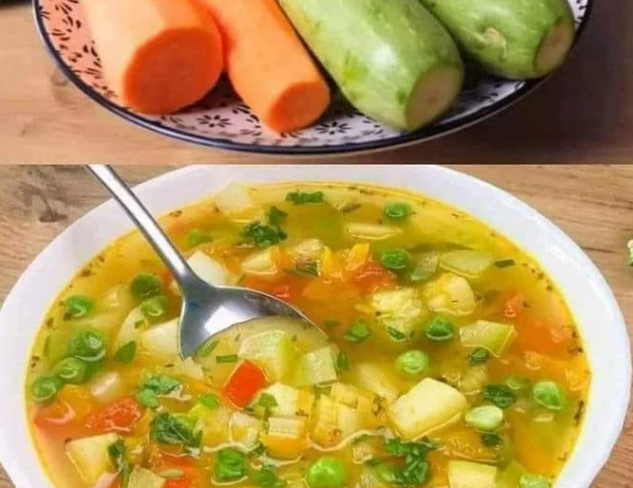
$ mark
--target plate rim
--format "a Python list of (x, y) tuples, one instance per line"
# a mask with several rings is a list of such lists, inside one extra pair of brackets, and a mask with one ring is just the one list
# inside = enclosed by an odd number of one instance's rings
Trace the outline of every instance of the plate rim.
[[(441, 126), (431, 125), (412, 132), (406, 132), (394, 137), (359, 143), (350, 142), (338, 145), (302, 146), (283, 146), (271, 144), (257, 145), (231, 141), (225, 138), (202, 136), (197, 136), (176, 128), (166, 127), (109, 100), (97, 92), (72, 71), (53, 44), (51, 37), (44, 23), (42, 13), (42, 0), (33, 0), (33, 13), (38, 33), (48, 52), (64, 75), (85, 95), (104, 109), (135, 125), (153, 133), (200, 146), (234, 152), (255, 154), (267, 156), (331, 156), (366, 153), (397, 148), (429, 141), (446, 136), (484, 121), (512, 106), (531, 93), (565, 65), (565, 62), (553, 72), (542, 78), (526, 80), (523, 86), (508, 96), (484, 108), (455, 121), (449, 122)], [(592, 16), (595, 0), (588, 0), (582, 21), (577, 26), (575, 41), (570, 52), (574, 50), (582, 36)]]

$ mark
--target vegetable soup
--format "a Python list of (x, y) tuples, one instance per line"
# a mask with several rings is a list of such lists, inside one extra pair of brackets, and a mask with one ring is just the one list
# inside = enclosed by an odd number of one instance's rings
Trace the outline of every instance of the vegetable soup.
[(27, 380), (27, 407), (33, 436), (45, 467), (57, 486), (71, 488), (203, 488), (228, 485), (269, 488), (379, 488), (424, 486), (431, 488), (546, 488), (552, 485), (574, 447), (581, 426), (591, 377), (581, 338), (563, 297), (538, 264), (510, 241), (466, 213), (418, 195), (366, 185), (289, 183), (254, 187), (231, 184), (216, 196), (163, 216), (159, 222), (202, 278), (214, 284), (233, 284), (262, 290), (298, 306), (318, 325), (318, 329), (296, 320), (272, 317), (239, 324), (203, 344), (192, 358), (180, 359), (178, 341), (179, 290), (166, 268), (137, 231), (118, 239), (87, 264), (59, 296), (45, 318), (34, 347)]

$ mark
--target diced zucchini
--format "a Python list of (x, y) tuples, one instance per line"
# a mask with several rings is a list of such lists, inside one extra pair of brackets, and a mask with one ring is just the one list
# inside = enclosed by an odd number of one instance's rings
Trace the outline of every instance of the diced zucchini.
[(302, 357), (298, 367), (296, 379), (298, 385), (303, 386), (308, 386), (329, 383), (337, 380), (337, 372), (335, 360), (335, 352), (331, 346), (327, 346), (308, 353)]
[(353, 238), (363, 240), (385, 240), (400, 234), (402, 233), (402, 229), (396, 227), (377, 224), (361, 223), (348, 223), (346, 226), (347, 233)]
[(479, 365), (467, 369), (458, 381), (458, 389), (467, 395), (471, 395), (479, 393), (488, 382), (488, 371), (486, 365)]
[(112, 346), (112, 351), (115, 351), (126, 344), (133, 341), (137, 341), (144, 328), (149, 324), (139, 305), (138, 307), (132, 310), (127, 316), (119, 329)]
[(371, 392), (384, 399), (389, 403), (394, 402), (401, 393), (400, 381), (395, 374), (390, 374), (388, 368), (383, 365), (375, 363), (357, 363), (353, 369), (353, 374), (360, 387)]
[(165, 356), (174, 356), (179, 355), (180, 351), (179, 338), (179, 319), (175, 318), (167, 322), (156, 325), (145, 331), (141, 334), (140, 339), (141, 348), (145, 351), (151, 354)]
[(475, 278), (491, 267), (494, 262), (495, 258), (492, 254), (483, 251), (471, 250), (457, 250), (445, 253), (441, 256), (439, 264), (444, 269), (453, 273), (469, 278)]
[(416, 290), (412, 288), (403, 288), (398, 290), (386, 291), (378, 292), (373, 294), (371, 299), (373, 308), (376, 313), (378, 322), (383, 326), (387, 335), (396, 341), (411, 340), (414, 336), (419, 327), (423, 312), (423, 305), (419, 298)]
[(253, 208), (254, 207), (254, 203), (250, 196), (248, 188), (238, 183), (231, 183), (215, 196), (214, 200), (215, 204), (222, 214), (229, 215), (241, 213)]
[(267, 388), (265, 392), (275, 397), (276, 405), (271, 408), (272, 415), (277, 416), (305, 416), (309, 417), (311, 413), (314, 394), (280, 383), (275, 383)]
[(423, 290), (424, 295), (428, 308), (434, 312), (456, 315), (468, 315), (475, 311), (476, 305), (476, 299), (472, 289), (466, 279), (451, 273), (444, 273), (440, 277), (426, 285)]
[(228, 272), (223, 264), (201, 251), (196, 251), (192, 256), (187, 259), (187, 262), (192, 269), (198, 276), (211, 285), (224, 285), (228, 284), (229, 278)]
[(471, 348), (483, 347), (496, 356), (500, 356), (507, 347), (517, 335), (513, 325), (491, 322), (482, 320), (478, 320), (473, 324), (461, 328), (460, 331), (461, 342), (464, 347)]
[(391, 486), (390, 484), (384, 481), (382, 477), (378, 474), (374, 468), (366, 464), (362, 468), (358, 481), (355, 488), (387, 488)]
[(373, 394), (364, 391), (352, 385), (337, 382), (331, 386), (330, 396), (337, 402), (358, 410), (365, 415), (370, 415), (375, 402), (376, 398)]
[(268, 377), (272, 381), (281, 381), (292, 375), (298, 355), (298, 352), (291, 342), (291, 338), (287, 332), (280, 330), (268, 330), (244, 339), (240, 347), (238, 354), (240, 358), (255, 361), (263, 367)]
[(337, 403), (337, 420), (339, 436), (341, 442), (347, 440), (356, 435), (360, 432), (373, 426), (370, 422), (370, 417), (368, 414), (357, 409), (341, 403)]
[(135, 466), (129, 478), (128, 488), (163, 488), (167, 482), (166, 478), (161, 477), (149, 470), (139, 466)]
[(318, 239), (307, 239), (294, 246), (288, 250), (289, 254), (297, 261), (304, 260), (318, 260), (321, 256), (324, 246), (323, 242)]
[(226, 407), (222, 405), (215, 408), (211, 409), (201, 404), (198, 404), (192, 408), (188, 415), (197, 420), (196, 428), (202, 429), (202, 445), (208, 447), (213, 447), (228, 442), (230, 437), (230, 432), (229, 428), (231, 416), (231, 411)]
[(233, 412), (231, 419), (231, 426), (230, 428), (232, 441), (239, 444), (248, 450), (253, 449), (258, 443), (259, 435), (264, 429), (263, 422), (259, 419), (241, 412)]
[(465, 396), (454, 388), (446, 384), (430, 378), (425, 378), (408, 392), (387, 407), (387, 414), (398, 432), (406, 439), (413, 439), (458, 420), (463, 412), (467, 409), (468, 403)]
[(70, 460), (77, 469), (81, 478), (89, 485), (94, 485), (104, 473), (116, 471), (110, 459), (108, 448), (118, 440), (119, 436), (113, 433), (105, 434), (70, 441), (65, 445), (66, 454)]
[(423, 282), (428, 280), (436, 273), (439, 262), (439, 253), (436, 251), (429, 251), (422, 254), (415, 259), (413, 268), (409, 278), (414, 282)]
[(298, 439), (306, 435), (307, 419), (304, 417), (296, 416), (294, 417), (270, 417), (268, 421), (268, 428), (267, 433), (268, 435), (290, 439)]
[(241, 269), (244, 274), (266, 278), (276, 276), (280, 270), (279, 268), (279, 264), (281, 257), (280, 251), (278, 246), (273, 246), (266, 249), (254, 253), (244, 259), (241, 264)]
[(497, 468), (493, 466), (465, 461), (450, 460), (448, 470), (449, 484), (450, 488), (496, 488), (496, 482)]
[(268, 429), (266, 433), (261, 436), (261, 441), (267, 448), (270, 456), (286, 459), (290, 459), (295, 458), (308, 448), (310, 444), (307, 436), (308, 428), (308, 422), (306, 417), (270, 417), (268, 421)]
[(98, 401), (103, 404), (109, 403), (122, 396), (125, 387), (120, 373), (116, 371), (107, 371), (109, 372), (102, 373), (92, 379), (88, 385), (88, 388), (92, 396)]
[(312, 440), (323, 447), (332, 447), (338, 444), (340, 439), (340, 432), (338, 424), (338, 403), (326, 395), (321, 395), (317, 400), (315, 406), (311, 434)]

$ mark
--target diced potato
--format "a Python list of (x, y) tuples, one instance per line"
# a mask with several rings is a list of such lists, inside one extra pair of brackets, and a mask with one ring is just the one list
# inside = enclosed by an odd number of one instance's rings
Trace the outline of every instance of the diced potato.
[(478, 319), (475, 323), (461, 328), (460, 333), (461, 342), (464, 347), (471, 348), (483, 347), (497, 357), (501, 355), (508, 345), (513, 341), (517, 334), (513, 325), (486, 321)]
[(119, 330), (113, 343), (112, 350), (114, 352), (124, 345), (130, 342), (138, 340), (143, 328), (147, 326), (148, 322), (140, 307), (137, 307), (130, 312), (124, 320)]
[(423, 313), (423, 304), (419, 298), (416, 290), (412, 288), (403, 288), (398, 290), (384, 291), (378, 292), (373, 294), (371, 300), (373, 309), (378, 314), (378, 320), (384, 327), (386, 333), (393, 337), (394, 331), (404, 336), (403, 340), (411, 339), (419, 328), (420, 321)]
[(265, 278), (270, 278), (274, 277), (279, 273), (280, 269), (281, 254), (278, 246), (273, 246), (254, 253), (244, 259), (241, 264), (241, 269), (244, 274)]
[(307, 437), (307, 431), (308, 423), (306, 417), (270, 417), (268, 420), (268, 428), (267, 433), (261, 436), (261, 442), (267, 447), (270, 454), (275, 457), (286, 458), (294, 458), (309, 447), (310, 443)]
[(298, 367), (296, 379), (297, 383), (301, 386), (309, 385), (314, 385), (333, 382), (337, 380), (337, 372), (335, 362), (335, 352), (331, 346), (327, 346), (305, 354), (302, 358)]
[(375, 363), (358, 363), (353, 368), (353, 374), (361, 387), (373, 393), (391, 403), (395, 401), (401, 392), (399, 379), (393, 374), (390, 374), (383, 365)]
[(470, 278), (475, 278), (491, 267), (494, 262), (495, 258), (492, 254), (484, 251), (470, 250), (457, 250), (445, 253), (441, 256), (439, 264), (443, 268), (456, 274)]
[(473, 291), (468, 282), (465, 278), (449, 273), (444, 273), (440, 277), (426, 285), (423, 290), (424, 295), (428, 308), (435, 312), (452, 314), (453, 315), (470, 315), (476, 308), (476, 299)]
[(88, 388), (92, 396), (99, 402), (103, 404), (109, 403), (122, 396), (124, 389), (123, 381), (119, 372), (113, 371), (102, 373), (92, 379), (88, 385)]
[(271, 408), (271, 413), (275, 416), (304, 416), (309, 417), (311, 413), (314, 396), (312, 393), (297, 389), (281, 383), (275, 383), (267, 388), (265, 392), (271, 395), (275, 398), (277, 405)]
[(370, 416), (365, 412), (363, 412), (359, 409), (351, 407), (341, 403), (337, 403), (337, 420), (340, 442), (347, 440), (356, 435), (361, 431), (362, 431), (374, 426), (370, 423)]
[(359, 389), (353, 385), (346, 384), (338, 382), (332, 385), (330, 395), (333, 399), (339, 403), (358, 410), (365, 415), (370, 415), (375, 404), (376, 397), (372, 394)]
[(161, 477), (149, 470), (139, 466), (135, 466), (129, 478), (128, 488), (163, 488), (167, 482), (166, 478)]
[(388, 416), (401, 436), (407, 439), (414, 439), (436, 429), (457, 421), (468, 407), (468, 403), (465, 396), (456, 389), (446, 384), (427, 377), (393, 403), (387, 407)]
[(353, 238), (363, 240), (384, 240), (393, 237), (402, 233), (402, 229), (396, 227), (377, 224), (361, 223), (348, 223), (346, 226), (347, 233)]
[(118, 440), (119, 436), (113, 433), (104, 434), (70, 441), (66, 444), (66, 454), (78, 471), (81, 478), (89, 485), (94, 485), (103, 474), (115, 471), (109, 456), (108, 448)]
[(292, 247), (288, 251), (295, 261), (308, 260), (314, 261), (319, 259), (324, 248), (324, 245), (322, 241), (318, 239), (307, 239)]
[(264, 423), (259, 419), (241, 412), (233, 412), (231, 419), (231, 438), (234, 442), (239, 444), (248, 450), (253, 449), (258, 443), (259, 435), (264, 429)]
[(179, 338), (179, 319), (176, 318), (167, 322), (156, 325), (143, 332), (140, 337), (140, 345), (143, 350), (151, 354), (165, 356), (174, 356), (179, 355), (180, 351)]
[(450, 488), (496, 488), (496, 482), (497, 468), (493, 466), (465, 461), (450, 460), (448, 470), (449, 484)]
[(323, 447), (333, 447), (339, 443), (341, 433), (338, 426), (338, 404), (333, 399), (326, 395), (321, 395), (317, 400), (315, 406), (312, 425), (311, 435), (311, 439)]
[(206, 282), (212, 285), (227, 285), (229, 280), (229, 275), (227, 270), (223, 264), (201, 251), (196, 251), (192, 256), (187, 259), (187, 262), (195, 273)]
[(298, 356), (298, 352), (292, 343), (288, 333), (281, 330), (269, 330), (251, 336), (244, 339), (240, 347), (238, 354), (240, 358), (255, 361), (263, 367), (268, 377), (272, 381), (280, 381), (285, 379), (292, 375)]
[(176, 375), (182, 376), (196, 380), (203, 380), (205, 375), (202, 366), (195, 362), (193, 358), (189, 357), (183, 361), (177, 361), (171, 370), (172, 373)]
[(227, 215), (237, 214), (251, 209), (255, 206), (253, 201), (250, 196), (249, 189), (239, 183), (231, 183), (215, 196), (214, 200), (215, 204), (222, 214)]

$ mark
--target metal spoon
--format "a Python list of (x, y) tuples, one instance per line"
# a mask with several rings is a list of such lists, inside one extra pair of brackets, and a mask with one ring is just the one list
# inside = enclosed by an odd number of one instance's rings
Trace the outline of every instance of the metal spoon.
[(237, 287), (211, 285), (198, 277), (144, 206), (127, 185), (111, 167), (106, 165), (90, 165), (86, 168), (96, 177), (118, 202), (130, 218), (143, 234), (172, 273), (182, 292), (183, 304), (180, 317), (179, 340), (182, 358), (186, 358), (194, 354), (199, 347), (209, 338), (233, 326), (259, 317), (272, 316), (282, 316), (300, 319), (314, 325), (305, 315), (292, 306), (270, 295), (258, 291)]

